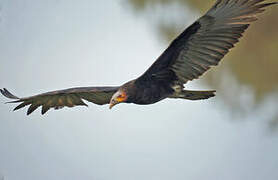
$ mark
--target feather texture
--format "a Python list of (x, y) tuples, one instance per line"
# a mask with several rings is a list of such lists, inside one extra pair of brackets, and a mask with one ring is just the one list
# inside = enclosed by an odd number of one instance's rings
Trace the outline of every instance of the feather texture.
[[(29, 105), (27, 115), (32, 114), (37, 108), (41, 107), (41, 113), (44, 114), (52, 108), (56, 109), (60, 109), (64, 107), (87, 106), (84, 100), (100, 105), (108, 104), (110, 101), (140, 104), (152, 104), (167, 98), (180, 98), (194, 100), (205, 99), (215, 96), (214, 91), (185, 91), (183, 85), (190, 80), (197, 79), (213, 66), (217, 66), (220, 61), (239, 40), (252, 22), (257, 20), (257, 14), (263, 12), (265, 7), (276, 4), (278, 2), (267, 3), (263, 0), (217, 0), (215, 4), (209, 9), (205, 15), (200, 18), (179, 35), (143, 75), (136, 79), (128, 82), (119, 87), (89, 87), (73, 88), (45, 93), (25, 98), (20, 98), (12, 94), (6, 89), (0, 89), (0, 92), (6, 97), (15, 100), (9, 103), (21, 103), (14, 108), (15, 111)], [(118, 96), (112, 98), (113, 94), (117, 95), (117, 92), (121, 93), (126, 97), (124, 101), (117, 101)]]
[(65, 107), (84, 106), (88, 105), (82, 100), (84, 100), (100, 105), (109, 104), (111, 98), (113, 94), (117, 91), (119, 87), (82, 87), (80, 88), (74, 88), (56, 91), (41, 94), (25, 98), (19, 98), (10, 93), (7, 89), (0, 89), (1, 93), (8, 98), (13, 99), (17, 99), (8, 103), (21, 103), (13, 109), (14, 111), (22, 108), (26, 106), (30, 105), (27, 111), (27, 116), (33, 112), (42, 105), (41, 113), (44, 114), (51, 108), (58, 109)]
[[(197, 79), (212, 66), (218, 65), (219, 62), (239, 40), (246, 29), (249, 27), (250, 23), (257, 20), (257, 14), (263, 12), (265, 7), (276, 4), (278, 2), (267, 3), (263, 0), (218, 0), (208, 12), (189, 27), (170, 44), (170, 45), (151, 67), (138, 80), (146, 79), (146, 76), (161, 79), (173, 79), (183, 84), (190, 80)], [(174, 74), (166, 73), (172, 71), (176, 74), (176, 78), (169, 78)]]

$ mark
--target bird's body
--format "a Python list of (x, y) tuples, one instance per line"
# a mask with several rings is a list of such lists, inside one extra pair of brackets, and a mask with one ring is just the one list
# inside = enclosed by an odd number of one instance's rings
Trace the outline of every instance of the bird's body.
[(88, 87), (74, 88), (50, 92), (26, 98), (18, 98), (5, 89), (0, 89), (2, 94), (9, 98), (16, 100), (11, 103), (21, 103), (14, 110), (30, 105), (28, 109), (27, 114), (31, 113), (42, 105), (42, 114), (46, 113), (50, 108), (58, 109), (66, 106), (71, 107), (79, 105), (86, 105), (83, 100), (89, 101), (99, 105), (110, 104), (110, 108), (119, 103), (132, 103), (142, 105), (152, 104), (160, 101), (166, 98), (179, 98), (193, 100), (207, 99), (214, 96), (215, 91), (194, 91), (184, 90), (184, 86), (187, 82), (198, 78), (213, 66), (217, 66), (219, 62), (239, 40), (239, 39), (252, 22), (257, 20), (256, 15), (264, 11), (267, 6), (278, 4), (277, 2), (267, 3), (263, 0), (217, 0), (210, 10), (190, 26), (178, 36), (145, 73), (135, 80), (130, 81), (119, 87)]
[(159, 82), (151, 81), (144, 81), (148, 83), (144, 83), (136, 82), (136, 80), (133, 80), (124, 85), (123, 88), (126, 89), (127, 92), (130, 92), (127, 101), (128, 102), (136, 104), (143, 105), (152, 104), (162, 100), (168, 97), (173, 91), (169, 86), (160, 84)]

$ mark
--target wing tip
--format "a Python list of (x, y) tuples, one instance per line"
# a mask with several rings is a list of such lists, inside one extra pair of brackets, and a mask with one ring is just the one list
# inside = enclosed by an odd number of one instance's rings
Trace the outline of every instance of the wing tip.
[(5, 88), (1, 89), (0, 90), (1, 94), (6, 97), (10, 99), (20, 99), (20, 98), (16, 96), (11, 93)]
[[(253, 14), (257, 14), (261, 13), (266, 9), (263, 9), (269, 6), (276, 5), (278, 4), (278, 2), (277, 1), (271, 2), (266, 2), (266, 0), (245, 0), (244, 2), (240, 1), (239, 0), (234, 2), (235, 1), (225, 0), (217, 0), (213, 6), (208, 10), (207, 14), (214, 13), (212, 12), (218, 11), (222, 13), (223, 13), (223, 10), (219, 11), (219, 9), (228, 8), (233, 8), (237, 7), (234, 5), (237, 4), (245, 8), (245, 9), (247, 8), (252, 9), (252, 7), (254, 11)], [(239, 8), (237, 8), (240, 10), (243, 10)], [(230, 5), (230, 6), (228, 5), (229, 3)]]
[(41, 115), (43, 115), (48, 111), (50, 110), (50, 107), (46, 106), (43, 105), (41, 109)]

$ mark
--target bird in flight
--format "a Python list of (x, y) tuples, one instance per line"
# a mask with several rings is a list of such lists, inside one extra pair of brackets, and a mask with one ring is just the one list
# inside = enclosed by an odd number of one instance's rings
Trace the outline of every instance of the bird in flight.
[(185, 90), (184, 86), (187, 82), (198, 78), (213, 66), (217, 66), (219, 62), (239, 40), (246, 29), (249, 27), (250, 23), (257, 20), (256, 15), (263, 12), (267, 6), (278, 4), (278, 2), (265, 2), (265, 0), (217, 0), (215, 4), (201, 17), (179, 35), (153, 64), (149, 68), (143, 75), (120, 86), (114, 87), (81, 87), (49, 92), (25, 98), (20, 98), (12, 94), (6, 89), (0, 89), (1, 93), (8, 98), (15, 100), (9, 103), (21, 103), (13, 110), (17, 110), (28, 105), (27, 116), (42, 105), (41, 113), (45, 114), (50, 108), (59, 109), (64, 107), (87, 106), (83, 100), (85, 100), (99, 105), (110, 104), (110, 109), (117, 104), (122, 103), (132, 103), (142, 105), (152, 104), (167, 98), (178, 98), (192, 100), (196, 100), (207, 99), (215, 96), (215, 91), (195, 91)]

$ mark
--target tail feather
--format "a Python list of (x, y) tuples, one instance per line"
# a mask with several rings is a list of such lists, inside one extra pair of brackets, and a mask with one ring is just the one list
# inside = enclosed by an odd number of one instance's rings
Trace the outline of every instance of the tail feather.
[(215, 96), (215, 92), (216, 92), (215, 90), (211, 91), (194, 91), (184, 90), (182, 91), (178, 94), (172, 97), (173, 98), (179, 98), (191, 100), (202, 100), (210, 98)]

